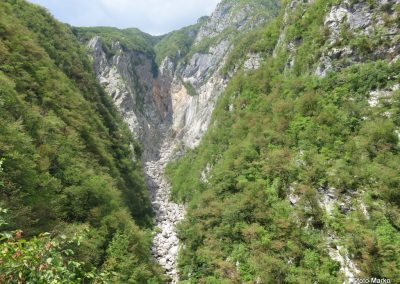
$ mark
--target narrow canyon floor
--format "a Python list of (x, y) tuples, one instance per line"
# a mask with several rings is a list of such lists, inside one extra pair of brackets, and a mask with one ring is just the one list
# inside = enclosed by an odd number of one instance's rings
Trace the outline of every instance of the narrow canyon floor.
[(171, 187), (165, 178), (164, 173), (165, 167), (170, 160), (173, 151), (172, 142), (168, 138), (164, 140), (157, 156), (144, 161), (144, 165), (147, 184), (151, 193), (152, 203), (156, 216), (156, 234), (153, 241), (152, 253), (171, 279), (173, 283), (178, 283), (179, 277), (177, 267), (177, 259), (179, 248), (179, 241), (176, 230), (176, 225), (184, 218), (185, 212), (184, 205), (177, 204), (171, 201)]

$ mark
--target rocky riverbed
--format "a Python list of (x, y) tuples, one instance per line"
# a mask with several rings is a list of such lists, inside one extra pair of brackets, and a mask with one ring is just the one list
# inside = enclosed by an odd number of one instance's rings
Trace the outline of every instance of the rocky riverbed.
[(152, 252), (155, 257), (162, 267), (164, 267), (168, 276), (172, 279), (171, 283), (177, 283), (179, 279), (177, 268), (177, 259), (179, 248), (179, 241), (176, 230), (176, 225), (184, 218), (185, 212), (184, 205), (180, 205), (173, 202), (170, 200), (171, 187), (166, 180), (164, 175), (165, 165), (169, 162), (172, 152), (171, 144), (169, 141), (165, 141), (160, 150), (158, 158), (150, 161), (145, 161), (145, 168), (146, 180), (151, 193), (153, 207), (156, 214), (156, 225), (158, 229), (153, 241)]

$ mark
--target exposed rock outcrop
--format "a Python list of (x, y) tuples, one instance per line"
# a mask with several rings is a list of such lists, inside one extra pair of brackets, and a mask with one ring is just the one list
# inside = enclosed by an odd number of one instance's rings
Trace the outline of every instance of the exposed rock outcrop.
[[(325, 51), (322, 55), (315, 72), (316, 76), (325, 76), (329, 70), (337, 70), (346, 66), (366, 61), (368, 59), (388, 59), (394, 61), (398, 60), (398, 55), (400, 48), (398, 41), (399, 28), (396, 22), (398, 16), (394, 5), (400, 3), (398, 0), (390, 1), (383, 0), (377, 1), (373, 4), (366, 2), (361, 2), (355, 3), (345, 0), (332, 7), (326, 16), (324, 22), (324, 27), (328, 33), (328, 38), (326, 42)], [(352, 38), (365, 39), (371, 47), (363, 47), (366, 48), (371, 48), (366, 55), (364, 51), (351, 45), (343, 38), (346, 33)], [(373, 47), (373, 40), (378, 38), (386, 44), (380, 44), (378, 48)]]
[(260, 54), (248, 54), (246, 61), (244, 63), (244, 69), (245, 71), (249, 71), (258, 69), (261, 65), (262, 58)]
[(359, 276), (361, 272), (357, 267), (350, 257), (348, 251), (342, 246), (337, 243), (337, 239), (334, 235), (330, 235), (327, 240), (328, 244), (328, 253), (330, 257), (334, 260), (339, 262), (341, 266), (341, 270), (346, 278), (346, 283), (355, 283), (357, 276)]
[[(154, 70), (156, 67), (152, 57), (142, 52), (123, 49), (119, 42), (114, 42), (111, 48), (115, 55), (110, 58), (108, 58), (100, 37), (96, 36), (88, 43), (94, 62), (95, 71), (98, 79), (112, 99), (120, 111), (136, 138), (146, 145), (144, 148), (144, 159), (153, 159), (158, 153), (158, 149), (160, 148), (164, 129), (168, 128), (171, 120), (170, 102), (168, 96), (164, 95), (168, 86), (168, 79), (161, 75), (157, 77)], [(166, 66), (161, 70), (167, 70)]]

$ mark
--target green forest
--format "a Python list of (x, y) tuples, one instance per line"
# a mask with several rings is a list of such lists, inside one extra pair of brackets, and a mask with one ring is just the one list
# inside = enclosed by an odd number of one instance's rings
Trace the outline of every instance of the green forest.
[(0, 238), (0, 283), (80, 283), (90, 281), (96, 283), (163, 283), (162, 272), (152, 259), (150, 253), (152, 218), (152, 211), (139, 160), (141, 150), (109, 99), (96, 81), (88, 56), (69, 27), (54, 20), (50, 14), (40, 7), (21, 0), (0, 1), (0, 157), (1, 161), (0, 182), (1, 233)]
[[(360, 277), (388, 278), (394, 283), (400, 282), (400, 158), (399, 154), (400, 98), (399, 89), (377, 107), (369, 107), (370, 91), (390, 89), (400, 82), (400, 62), (389, 64), (388, 60), (375, 58), (372, 51), (385, 44), (380, 33), (368, 39), (353, 37), (344, 29), (342, 34), (347, 35), (340, 44), (352, 46), (362, 57), (362, 63), (355, 65), (350, 64), (323, 77), (317, 77), (312, 72), (327, 41), (327, 33), (321, 28), (326, 14), (337, 1), (322, 0), (315, 2), (305, 9), (301, 4), (289, 16), (285, 39), (289, 42), (293, 39), (301, 43), (295, 51), (293, 68), (287, 68), (290, 51), (283, 47), (276, 49), (285, 10), (277, 18), (261, 28), (247, 34), (231, 53), (224, 70), (230, 71), (247, 52), (260, 52), (266, 57), (265, 62), (259, 70), (248, 73), (238, 72), (230, 82), (214, 113), (210, 128), (199, 146), (168, 166), (168, 172), (175, 200), (188, 203), (187, 217), (179, 228), (185, 247), (181, 253), (179, 263), (183, 283), (343, 283), (344, 279), (339, 264), (328, 255), (326, 235), (337, 236), (336, 246), (346, 245), (348, 252), (363, 272)], [(329, 215), (320, 205), (318, 194), (331, 187), (339, 198), (352, 197), (350, 213), (337, 205)], [(290, 203), (289, 196), (294, 193), (299, 199), (295, 207)], [(360, 203), (367, 205), (369, 217), (364, 215)], [(201, 178), (207, 170), (207, 179)]]

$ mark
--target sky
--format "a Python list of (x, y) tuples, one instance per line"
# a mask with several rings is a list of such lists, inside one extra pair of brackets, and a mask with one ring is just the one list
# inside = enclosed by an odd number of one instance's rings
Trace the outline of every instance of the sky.
[(39, 4), (45, 7), (59, 20), (74, 26), (111, 26), (121, 28), (135, 27), (140, 29), (145, 32), (155, 35), (160, 35), (180, 28), (195, 23), (199, 17), (206, 15), (210, 15), (220, 0), (28, 0), (31, 2)]

